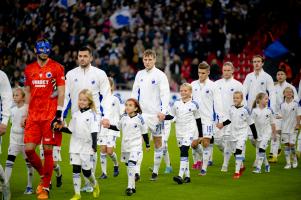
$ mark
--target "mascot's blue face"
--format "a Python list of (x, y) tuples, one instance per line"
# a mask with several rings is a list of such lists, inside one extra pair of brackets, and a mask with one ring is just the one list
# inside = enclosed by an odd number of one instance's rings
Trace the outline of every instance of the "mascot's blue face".
[(37, 41), (35, 45), (36, 51), (36, 52), (39, 56), (41, 54), (45, 54), (49, 55), (51, 50), (51, 46), (49, 42), (46, 40), (39, 40), (41, 41)]

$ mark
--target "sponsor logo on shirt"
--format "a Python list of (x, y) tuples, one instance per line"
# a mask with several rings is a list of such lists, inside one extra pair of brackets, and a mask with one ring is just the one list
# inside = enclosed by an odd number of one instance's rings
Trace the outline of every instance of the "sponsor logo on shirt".
[(46, 87), (46, 85), (48, 85), (49, 80), (32, 80), (32, 85), (33, 83), (34, 87), (41, 88), (42, 87)]

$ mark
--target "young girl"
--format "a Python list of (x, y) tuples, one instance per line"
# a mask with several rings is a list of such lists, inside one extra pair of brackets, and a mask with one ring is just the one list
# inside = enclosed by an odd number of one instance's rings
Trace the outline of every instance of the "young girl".
[(93, 197), (98, 198), (100, 193), (99, 186), (92, 171), (92, 166), (91, 157), (97, 150), (97, 134), (99, 131), (99, 125), (96, 118), (95, 109), (95, 105), (93, 99), (92, 93), (88, 90), (84, 88), (79, 94), (78, 104), (79, 110), (73, 114), (70, 122), (68, 128), (65, 127), (60, 129), (62, 132), (72, 133), (69, 150), (70, 156), (70, 162), (73, 167), (73, 180), (75, 195), (70, 200), (76, 200), (81, 199), (80, 191), (81, 183), (81, 179), (80, 174), (82, 170), (84, 176), (88, 179), (93, 187)]
[[(223, 126), (230, 123), (230, 133), (229, 137), (226, 141), (225, 148), (229, 148), (229, 152), (233, 151), (235, 158), (235, 172), (233, 178), (235, 179), (239, 179), (244, 169), (243, 166), (244, 157), (243, 153), (248, 135), (248, 125), (251, 129), (252, 133), (255, 140), (257, 139), (257, 133), (254, 122), (252, 118), (248, 109), (242, 105), (243, 98), (243, 94), (240, 90), (233, 93), (233, 99), (234, 105), (230, 107), (229, 114), (229, 120), (223, 121)], [(227, 158), (230, 159), (230, 156)]]
[[(298, 102), (294, 101), (294, 93), (291, 87), (286, 87), (283, 92), (284, 97), (284, 101), (280, 106), (280, 116), (282, 119), (281, 129), (282, 131), (282, 141), (285, 145), (285, 152), (286, 164), (284, 168), (285, 169), (297, 168), (298, 164), (297, 158), (296, 156), (295, 145), (300, 122), (300, 113), (298, 113)], [(291, 166), (291, 163), (291, 154), (293, 158), (293, 162)]]
[[(105, 128), (101, 128), (101, 131), (98, 137), (98, 145), (100, 145), (100, 160), (102, 172), (102, 175), (98, 178), (105, 179), (107, 178), (107, 158), (106, 160), (107, 155), (110, 157), (114, 164), (114, 167), (113, 176), (116, 177), (119, 175), (119, 169), (118, 165), (117, 156), (115, 152), (114, 153), (114, 149), (116, 145), (116, 141), (117, 137), (120, 137), (120, 131), (108, 130), (110, 129)], [(120, 97), (113, 95), (114, 87), (114, 82), (112, 78), (109, 78), (111, 89), (112, 107), (111, 112), (109, 117), (110, 123), (115, 124), (117, 124), (120, 118), (124, 111), (124, 107), (123, 103), (120, 98)]]
[(267, 107), (268, 103), (268, 95), (265, 93), (258, 93), (252, 107), (252, 113), (251, 115), (255, 123), (255, 125), (258, 135), (256, 147), (256, 153), (257, 153), (255, 162), (256, 166), (254, 170), (253, 169), (253, 173), (261, 173), (261, 168), (263, 161), (265, 164), (265, 172), (270, 172), (270, 166), (267, 160), (266, 155), (266, 149), (268, 145), (268, 143), (271, 138), (271, 136), (273, 136), (273, 140), (276, 136), (276, 131), (273, 114), (271, 110)]
[(16, 106), (11, 109), (11, 120), (12, 124), (10, 134), (10, 144), (8, 150), (8, 156), (6, 162), (5, 172), (7, 184), (9, 184), (9, 182), (14, 164), (16, 158), (19, 153), (22, 153), (23, 157), (25, 160), (27, 168), (28, 176), (28, 181), (26, 189), (24, 193), (25, 194), (33, 194), (32, 184), (33, 178), (33, 173), (34, 171), (27, 158), (24, 147), (24, 130), (21, 126), (21, 121), (25, 111), (24, 105), (25, 99), (25, 94), (22, 88), (16, 88), (13, 92), (13, 98), (15, 105)]
[[(173, 180), (179, 184), (187, 183), (191, 182), (190, 176), (189, 165), (189, 158), (188, 160), (189, 149), (191, 145), (193, 140), (196, 140), (202, 137), (201, 132), (202, 134), (202, 128), (201, 121), (198, 104), (194, 101), (192, 101), (192, 88), (189, 83), (185, 83), (180, 86), (180, 91), (181, 99), (175, 102), (171, 109), (171, 115), (167, 115), (165, 119), (167, 120), (171, 119), (175, 117), (176, 129), (176, 134), (178, 145), (180, 149), (180, 167), (178, 176), (173, 177)], [(183, 179), (184, 174), (185, 178)]]
[(128, 186), (125, 193), (129, 196), (136, 192), (135, 181), (136, 164), (138, 160), (139, 156), (142, 152), (142, 135), (146, 145), (147, 151), (149, 151), (150, 146), (147, 131), (147, 127), (141, 114), (142, 112), (139, 104), (136, 99), (131, 98), (126, 101), (125, 106), (125, 112), (122, 116), (120, 120), (117, 124), (117, 126), (114, 125), (106, 126), (103, 124), (105, 128), (108, 128), (113, 130), (118, 131), (122, 128), (122, 138), (121, 153), (122, 151), (121, 157), (121, 161), (126, 163), (127, 167), (128, 181)]

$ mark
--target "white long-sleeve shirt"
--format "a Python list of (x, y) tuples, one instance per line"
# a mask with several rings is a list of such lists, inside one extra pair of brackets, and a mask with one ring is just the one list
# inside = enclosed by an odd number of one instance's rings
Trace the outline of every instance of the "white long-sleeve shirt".
[(270, 108), (274, 111), (275, 111), (276, 101), (276, 97), (274, 87), (274, 83), (272, 77), (268, 74), (262, 69), (259, 73), (258, 76), (253, 72), (249, 73), (246, 78), (243, 84), (244, 89), (244, 93), (246, 96), (247, 105), (248, 109), (252, 110), (252, 105), (256, 98), (256, 95), (261, 92), (266, 93), (269, 95), (270, 103)]
[(197, 102), (191, 100), (185, 103), (181, 100), (177, 101), (176, 100), (174, 104), (171, 108), (171, 115), (175, 117), (176, 132), (176, 136), (179, 137), (186, 137), (191, 138), (189, 137), (194, 137), (194, 135), (198, 135), (198, 131), (196, 121), (196, 119), (201, 118), (200, 113), (199, 106)]
[(126, 114), (123, 114), (118, 124), (117, 125), (118, 130), (122, 129), (122, 134), (121, 151), (124, 152), (141, 152), (142, 150), (142, 134), (148, 133), (147, 132), (147, 126), (144, 121), (142, 115), (138, 114), (136, 116), (132, 117)]
[(10, 111), (12, 104), (12, 90), (7, 76), (4, 72), (0, 70), (0, 123), (7, 125), (10, 115)]
[(290, 84), (285, 81), (281, 84), (277, 83), (278, 84), (275, 84), (276, 102), (276, 106), (275, 113), (278, 114), (280, 108), (280, 104), (284, 102), (284, 97), (283, 92), (286, 87), (288, 87), (292, 88), (292, 89), (294, 93), (294, 100), (298, 102), (299, 102), (299, 98), (295, 87), (294, 86)]
[(262, 109), (258, 107), (257, 107), (253, 109), (251, 115), (254, 121), (255, 125), (258, 135), (258, 141), (264, 140), (268, 140), (271, 138), (272, 132), (272, 126), (270, 126), (276, 122), (274, 122), (275, 120), (272, 111), (268, 108), (264, 108)]
[(227, 79), (226, 79), (223, 78), (216, 81), (215, 82), (221, 94), (222, 98), (223, 107), (226, 115), (228, 116), (229, 112), (228, 112), (230, 109), (233, 104), (234, 106), (233, 99), (233, 93), (237, 91), (244, 92), (243, 85), (238, 81), (233, 78)]
[(90, 109), (83, 112), (79, 110), (77, 111), (73, 114), (69, 124), (68, 128), (72, 133), (70, 142), (69, 153), (74, 153), (91, 154), (93, 153), (92, 144), (92, 138), (91, 133), (99, 132), (99, 122), (97, 121), (96, 114)]
[(12, 123), (10, 131), (10, 144), (23, 145), (24, 145), (24, 130), (21, 126), (22, 117), (26, 114), (25, 106), (20, 107), (14, 106), (11, 110), (11, 123)]
[(223, 122), (225, 119), (222, 102), (223, 101), (220, 92), (218, 88), (214, 82), (208, 79), (203, 83), (202, 83), (198, 80), (194, 81), (191, 83), (192, 87), (192, 96), (193, 100), (197, 102), (199, 104), (202, 122), (202, 124), (206, 124), (208, 125), (213, 124), (215, 120), (216, 121)]
[(95, 104), (98, 117), (100, 119), (101, 116), (105, 116), (103, 117), (108, 119), (111, 108), (112, 101), (111, 100), (111, 90), (108, 78), (104, 71), (95, 67), (90, 65), (87, 68), (77, 67), (70, 71), (66, 75), (66, 86), (65, 90), (64, 113), (64, 117), (66, 117), (69, 108), (71, 103), (71, 110), (72, 114), (78, 111), (78, 96), (81, 90), (85, 89), (89, 89), (92, 93)]
[(147, 69), (142, 70), (137, 73), (133, 87), (131, 96), (139, 101), (143, 114), (157, 116), (158, 112), (159, 113), (167, 114), (169, 106), (170, 96), (170, 90), (168, 80), (165, 74), (161, 71), (155, 67), (150, 70), (145, 70)]

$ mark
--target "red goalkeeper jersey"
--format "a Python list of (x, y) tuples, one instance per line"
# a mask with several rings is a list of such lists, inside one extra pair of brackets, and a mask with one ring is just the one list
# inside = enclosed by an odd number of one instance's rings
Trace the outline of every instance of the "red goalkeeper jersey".
[(42, 67), (36, 62), (30, 64), (26, 67), (24, 72), (25, 74), (25, 86), (30, 86), (30, 94), (31, 92), (29, 107), (28, 112), (28, 116), (31, 120), (35, 121), (46, 120), (50, 120), (54, 118), (57, 108), (58, 101), (57, 94), (57, 86), (61, 86), (65, 85), (64, 69), (62, 65), (49, 58), (47, 63)]

